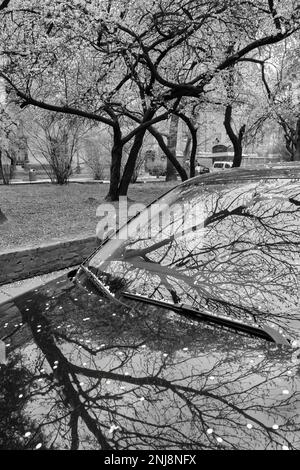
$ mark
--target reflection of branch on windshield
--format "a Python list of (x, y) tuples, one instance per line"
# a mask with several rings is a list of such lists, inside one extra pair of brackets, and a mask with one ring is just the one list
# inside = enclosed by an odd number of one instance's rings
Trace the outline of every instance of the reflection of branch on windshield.
[[(145, 256), (150, 253), (157, 250), (162, 247), (166, 245), (171, 244), (176, 238), (180, 238), (183, 236), (180, 230), (179, 233), (175, 234), (148, 247), (141, 249), (126, 249), (122, 254), (118, 253), (119, 258), (115, 258), (114, 255), (108, 258), (109, 261), (124, 260), (128, 261), (132, 258), (141, 257), (146, 260)], [(240, 206), (230, 211), (227, 209), (223, 210), (208, 217), (203, 221), (189, 228), (185, 228), (184, 233), (185, 236), (200, 229), (204, 228), (216, 222), (223, 220), (224, 218), (236, 215), (245, 217), (254, 218), (254, 216), (248, 213), (245, 206)]]

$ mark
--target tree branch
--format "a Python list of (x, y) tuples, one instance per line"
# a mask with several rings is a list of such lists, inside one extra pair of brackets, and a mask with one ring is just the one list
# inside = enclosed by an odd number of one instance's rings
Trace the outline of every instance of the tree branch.
[(59, 106), (48, 103), (35, 99), (32, 97), (19, 90), (7, 76), (0, 71), (0, 77), (1, 77), (10, 84), (10, 85), (15, 91), (18, 97), (22, 99), (25, 105), (31, 105), (43, 109), (51, 111), (74, 115), (104, 123), (110, 126), (114, 125), (113, 121), (102, 116), (101, 115), (92, 113), (93, 112), (83, 111), (72, 107), (66, 106)]
[(0, 11), (3, 10), (8, 7), (8, 6), (10, 2), (10, 0), (4, 0), (0, 5)]

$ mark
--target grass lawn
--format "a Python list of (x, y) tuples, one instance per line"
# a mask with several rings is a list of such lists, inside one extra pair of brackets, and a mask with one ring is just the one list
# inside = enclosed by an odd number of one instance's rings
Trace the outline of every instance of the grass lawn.
[[(96, 215), (96, 209), (103, 202), (108, 190), (108, 184), (87, 184), (71, 183), (64, 187), (50, 184), (16, 185), (6, 186), (0, 184), (0, 207), (6, 216), (8, 221), (0, 225), (0, 251), (12, 247), (16, 247), (24, 245), (37, 245), (41, 242), (46, 242), (58, 238), (72, 238), (96, 234), (96, 227), (99, 219)], [(154, 183), (136, 184), (131, 186), (128, 195), (130, 199), (136, 202), (148, 204), (174, 186), (174, 183)]]

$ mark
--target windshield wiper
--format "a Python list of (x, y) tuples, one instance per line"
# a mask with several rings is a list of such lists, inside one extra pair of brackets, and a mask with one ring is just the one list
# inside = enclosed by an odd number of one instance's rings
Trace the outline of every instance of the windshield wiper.
[(122, 303), (117, 299), (115, 297), (100, 279), (91, 271), (86, 267), (83, 265), (81, 265), (78, 271), (79, 272), (81, 268), (87, 276), (96, 287), (105, 295), (109, 298), (115, 301), (115, 302)]
[(171, 304), (167, 302), (153, 299), (136, 294), (132, 294), (127, 292), (121, 292), (122, 296), (132, 300), (136, 300), (160, 307), (166, 308), (186, 317), (209, 323), (216, 324), (231, 329), (249, 334), (253, 336), (262, 338), (268, 341), (283, 345), (290, 346), (289, 341), (275, 329), (269, 326), (255, 326), (242, 322), (223, 317), (213, 315), (206, 312), (200, 311), (186, 304)]

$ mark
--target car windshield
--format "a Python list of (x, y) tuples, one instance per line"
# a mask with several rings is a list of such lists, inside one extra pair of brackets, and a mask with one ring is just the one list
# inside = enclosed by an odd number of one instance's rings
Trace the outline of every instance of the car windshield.
[(300, 181), (283, 179), (224, 184), (207, 184), (199, 180), (193, 180), (177, 187), (153, 205), (145, 210), (119, 231), (115, 237), (109, 240), (86, 262), (86, 266), (107, 288), (114, 296), (123, 291), (174, 304), (184, 304), (217, 315), (274, 327), (290, 337), (297, 337), (300, 331), (299, 292), (300, 257), (299, 253), (300, 235)]

